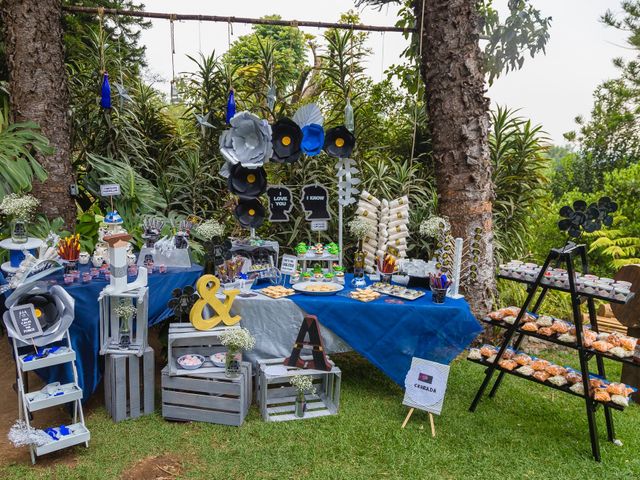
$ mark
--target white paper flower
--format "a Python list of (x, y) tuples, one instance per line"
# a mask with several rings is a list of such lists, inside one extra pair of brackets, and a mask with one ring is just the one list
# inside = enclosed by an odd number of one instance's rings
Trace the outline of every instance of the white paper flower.
[(241, 164), (247, 168), (257, 168), (263, 165), (272, 155), (271, 132), (271, 128), (267, 121), (259, 118), (255, 115), (249, 112), (244, 111), (237, 114), (230, 121), (231, 128), (223, 132), (220, 137), (220, 151), (226, 161), (232, 164)]

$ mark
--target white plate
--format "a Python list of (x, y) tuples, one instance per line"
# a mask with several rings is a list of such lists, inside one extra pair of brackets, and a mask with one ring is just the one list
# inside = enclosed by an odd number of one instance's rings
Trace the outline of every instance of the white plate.
[(210, 356), (210, 359), (213, 364), (217, 367), (225, 367), (226, 363), (226, 352), (219, 352)]
[[(293, 285), (292, 286), (293, 289), (300, 293), (308, 295), (323, 296), (335, 295), (338, 292), (343, 290), (344, 286), (336, 283), (330, 282), (324, 282), (306, 281), (304, 282), (300, 282)], [(305, 288), (312, 285), (330, 285), (336, 290), (328, 291), (309, 291)]]

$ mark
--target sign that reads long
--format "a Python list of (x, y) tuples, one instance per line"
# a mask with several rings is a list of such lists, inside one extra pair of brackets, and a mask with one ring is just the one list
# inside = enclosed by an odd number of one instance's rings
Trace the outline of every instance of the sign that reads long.
[(280, 272), (284, 275), (292, 275), (296, 272), (297, 266), (297, 257), (293, 255), (284, 254), (281, 259), (281, 263)]
[(447, 365), (415, 357), (413, 357), (410, 369), (405, 378), (405, 393), (403, 404), (408, 406), (439, 415), (442, 410), (445, 395), (447, 387), (448, 378), (450, 367)]
[(9, 311), (11, 319), (16, 330), (19, 334), (22, 340), (27, 340), (42, 335), (43, 331), (37, 317), (35, 309), (33, 304), (25, 304), (11, 307)]

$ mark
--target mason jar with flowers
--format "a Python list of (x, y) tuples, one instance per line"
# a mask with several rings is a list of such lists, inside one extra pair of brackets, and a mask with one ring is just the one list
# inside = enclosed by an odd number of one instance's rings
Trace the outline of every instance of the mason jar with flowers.
[(27, 243), (28, 239), (28, 223), (32, 218), (39, 204), (38, 200), (30, 194), (22, 195), (14, 193), (5, 196), (0, 204), (0, 213), (10, 218), (11, 228), (11, 237), (13, 242), (19, 244)]
[(134, 306), (132, 302), (120, 301), (113, 311), (119, 318), (119, 345), (121, 349), (125, 349), (129, 348), (131, 335), (130, 329), (133, 322), (133, 318), (137, 311), (136, 307)]
[(228, 378), (236, 378), (240, 375), (242, 356), (242, 352), (253, 349), (255, 345), (255, 339), (247, 328), (232, 328), (225, 331), (220, 335), (220, 343), (228, 348), (225, 359), (225, 376)]
[(205, 273), (213, 274), (215, 272), (216, 262), (223, 258), (217, 253), (221, 250), (220, 245), (225, 230), (224, 226), (214, 219), (209, 219), (195, 226), (192, 231), (195, 236), (202, 241), (205, 248), (206, 256)]
[(295, 417), (303, 418), (306, 410), (306, 394), (315, 394), (316, 392), (312, 377), (308, 375), (293, 375), (290, 380), (290, 384), (296, 388), (297, 392), (295, 403)]

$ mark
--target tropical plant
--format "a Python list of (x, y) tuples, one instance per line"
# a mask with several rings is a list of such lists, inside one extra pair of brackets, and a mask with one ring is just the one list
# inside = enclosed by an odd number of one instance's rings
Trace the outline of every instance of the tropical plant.
[(640, 237), (625, 236), (624, 231), (620, 229), (609, 229), (595, 232), (591, 234), (594, 239), (590, 244), (589, 253), (596, 252), (600, 254), (606, 258), (611, 268), (616, 271), (625, 265), (640, 263)]
[(35, 152), (45, 155), (53, 153), (48, 141), (40, 132), (39, 126), (33, 122), (10, 123), (8, 105), (5, 98), (0, 118), (0, 201), (4, 195), (14, 192), (18, 193), (31, 190), (32, 180), (44, 181), (47, 177), (47, 173), (35, 158)]
[(495, 243), (495, 252), (498, 262), (509, 255), (519, 257), (525, 253), (528, 242), (528, 236), (532, 235), (531, 222), (531, 212), (533, 207), (547, 195), (545, 186), (549, 181), (546, 175), (550, 161), (545, 154), (547, 147), (547, 137), (540, 126), (532, 126), (531, 122), (518, 116), (515, 111), (498, 106), (496, 110), (491, 112), (492, 125), (489, 140), (495, 195), (493, 211)]

